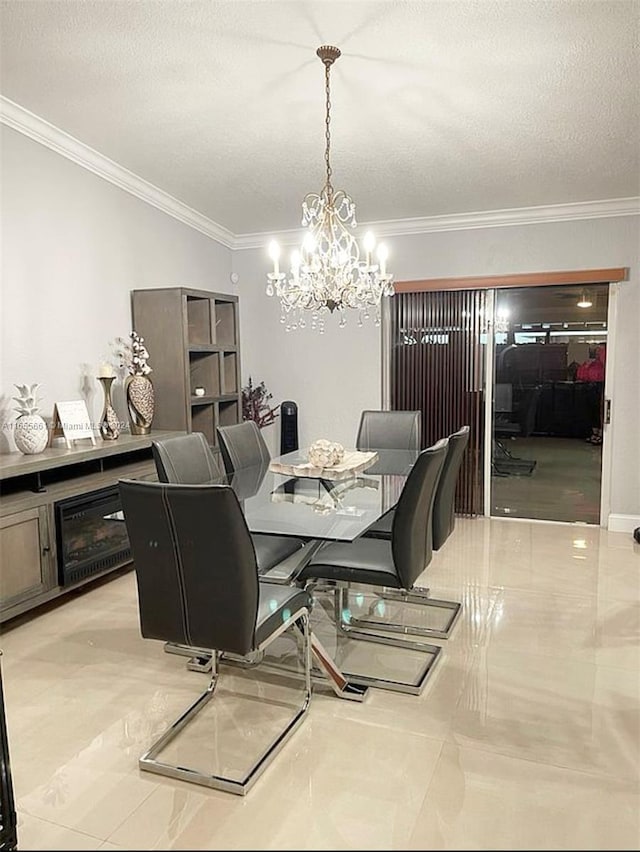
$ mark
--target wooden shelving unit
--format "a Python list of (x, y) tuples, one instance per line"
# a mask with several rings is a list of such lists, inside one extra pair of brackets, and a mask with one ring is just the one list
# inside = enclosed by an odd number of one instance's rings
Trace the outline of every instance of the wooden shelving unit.
[[(132, 327), (145, 339), (155, 394), (154, 428), (171, 430), (198, 431), (203, 432), (212, 448), (217, 449), (216, 426), (241, 422), (241, 393), (238, 300), (236, 296), (182, 287), (137, 290), (132, 291)], [(195, 396), (195, 389), (198, 385), (206, 390), (203, 396)]]

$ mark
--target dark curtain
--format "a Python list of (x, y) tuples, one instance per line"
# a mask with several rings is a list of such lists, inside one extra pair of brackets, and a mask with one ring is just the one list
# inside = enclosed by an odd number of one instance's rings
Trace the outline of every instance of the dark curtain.
[(456, 494), (456, 512), (463, 515), (477, 515), (483, 512), (483, 477), (484, 415), (483, 405), (486, 298), (486, 290), (462, 290), (458, 291), (433, 291), (396, 294), (391, 302), (391, 408), (397, 410), (421, 410), (423, 429), (422, 440), (424, 448), (468, 424), (470, 428), (470, 439), (459, 476)]

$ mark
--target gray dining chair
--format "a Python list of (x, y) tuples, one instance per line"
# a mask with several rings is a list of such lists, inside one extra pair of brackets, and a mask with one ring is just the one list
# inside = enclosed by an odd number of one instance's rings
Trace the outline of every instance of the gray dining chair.
[[(435, 495), (431, 521), (432, 549), (438, 551), (453, 531), (455, 524), (455, 491), (463, 458), (469, 439), (470, 427), (466, 425), (448, 436), (447, 453)], [(460, 602), (433, 598), (429, 588), (414, 586), (410, 593), (402, 593), (392, 589), (386, 589), (381, 596), (382, 598), (433, 607), (449, 611), (449, 617), (441, 628), (394, 624), (387, 622), (386, 627), (393, 631), (423, 635), (444, 639), (449, 638), (460, 614), (461, 606)], [(396, 510), (392, 509), (366, 532), (366, 537), (388, 540), (392, 537), (393, 517)]]
[(361, 450), (392, 449), (404, 450), (402, 449), (417, 450), (421, 449), (421, 411), (388, 410), (363, 410), (361, 416), (356, 441), (356, 449)]
[(438, 487), (434, 504), (432, 529), (433, 537), (433, 550), (439, 550), (452, 533), (455, 526), (455, 493), (464, 454), (469, 442), (470, 429), (469, 425), (465, 425), (447, 437), (449, 442), (447, 455)]
[[(421, 411), (389, 410), (362, 410), (356, 441), (356, 449), (361, 450), (406, 450), (419, 451), (421, 446)], [(366, 537), (390, 539), (393, 514), (392, 508), (366, 533)]]
[[(308, 617), (313, 603), (308, 592), (297, 586), (275, 585), (260, 581), (253, 543), (235, 492), (227, 485), (184, 485), (122, 479), (119, 484), (125, 521), (131, 545), (137, 583), (140, 631), (144, 638), (201, 648), (212, 657), (212, 676), (207, 688), (139, 759), (139, 769), (242, 795), (246, 793), (307, 715), (311, 696), (311, 640)], [(262, 651), (288, 630), (296, 630), (296, 647), (301, 646), (304, 687), (302, 702), (276, 736), (253, 757), (249, 768), (232, 774), (224, 767), (188, 766), (183, 757), (178, 764), (162, 756), (164, 750), (212, 698), (219, 680), (218, 658), (226, 652), (243, 656)], [(234, 749), (245, 752), (256, 730), (244, 732)], [(256, 725), (262, 716), (261, 708), (267, 700), (261, 690), (259, 703), (252, 694), (247, 696), (257, 710)], [(211, 739), (219, 735), (215, 722), (211, 722)], [(282, 696), (271, 702), (282, 708)]]
[[(455, 432), (448, 436), (449, 443), (447, 456), (438, 488), (434, 505), (433, 530), (433, 549), (438, 550), (453, 531), (455, 523), (455, 492), (463, 457), (469, 438), (469, 426), (465, 425)], [(366, 536), (390, 540), (394, 510), (391, 509), (367, 531)]]
[(161, 482), (167, 482), (177, 484), (214, 484), (223, 482), (224, 476), (210, 447), (204, 434), (200, 432), (194, 432), (161, 439), (152, 439), (152, 453), (158, 477)]
[(394, 514), (391, 541), (361, 538), (351, 543), (333, 543), (324, 545), (298, 575), (298, 581), (307, 583), (311, 590), (331, 590), (334, 597), (334, 618), (338, 633), (347, 637), (418, 650), (428, 654), (428, 660), (418, 685), (411, 686), (371, 674), (364, 677), (368, 685), (407, 692), (421, 692), (442, 650), (439, 646), (423, 642), (411, 641), (387, 634), (396, 632), (385, 622), (353, 617), (349, 597), (352, 584), (400, 591), (405, 596), (410, 595), (412, 588), (431, 560), (432, 552), (431, 519), (436, 490), (446, 457), (448, 442), (446, 437), (420, 453), (405, 482)]
[[(197, 432), (152, 441), (152, 450), (159, 481), (181, 484), (203, 484), (220, 483), (225, 479), (204, 434)], [(302, 549), (305, 543), (301, 538), (254, 533), (252, 537), (255, 550), (259, 573), (264, 574)], [(252, 472), (262, 470), (259, 468), (251, 468)]]
[(270, 452), (258, 427), (254, 421), (250, 420), (228, 426), (217, 426), (217, 432), (220, 449), (226, 473), (230, 474), (240, 468), (259, 466), (270, 463)]
[[(222, 472), (204, 434), (199, 432), (152, 440), (152, 452), (159, 481), (167, 483), (200, 485), (222, 483), (227, 479)], [(304, 551), (305, 542), (300, 538), (253, 533), (251, 535), (260, 576), (265, 576), (277, 569), (278, 578), (286, 578), (294, 574), (311, 552)], [(200, 653), (192, 647), (173, 643), (166, 643), (164, 650), (169, 653), (187, 657), (187, 668), (193, 671), (208, 672), (212, 664), (210, 655)], [(235, 476), (244, 475), (246, 471), (242, 469)], [(254, 474), (257, 468), (249, 468), (248, 472)], [(234, 485), (234, 491), (239, 492)]]

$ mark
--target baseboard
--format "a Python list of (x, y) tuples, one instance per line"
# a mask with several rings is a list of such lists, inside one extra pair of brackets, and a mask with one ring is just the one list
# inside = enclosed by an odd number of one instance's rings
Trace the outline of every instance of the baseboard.
[(633, 532), (635, 528), (640, 527), (640, 515), (616, 514), (610, 514), (608, 520), (608, 530), (612, 532)]

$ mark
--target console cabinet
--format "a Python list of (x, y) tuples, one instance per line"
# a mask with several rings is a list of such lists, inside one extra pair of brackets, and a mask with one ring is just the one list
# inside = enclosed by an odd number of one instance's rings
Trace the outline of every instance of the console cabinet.
[(55, 585), (52, 568), (49, 517), (46, 506), (42, 505), (0, 517), (0, 553), (2, 561), (2, 569), (0, 575), (0, 608), (11, 609), (32, 598), (37, 598)]
[[(156, 430), (145, 436), (122, 435), (115, 441), (98, 441), (96, 446), (52, 447), (37, 455), (8, 454), (0, 455), (0, 622), (4, 622), (130, 563), (131, 558), (120, 553), (113, 558), (95, 559), (95, 570), (77, 571), (65, 581), (61, 567), (65, 558), (65, 543), (61, 534), (61, 507), (71, 503), (81, 506), (83, 497), (90, 498), (109, 492), (117, 494), (117, 483), (120, 478), (157, 479), (150, 445), (154, 438), (168, 437), (179, 433)], [(92, 533), (92, 525), (102, 520), (99, 503), (95, 517), (88, 517), (83, 529), (88, 550), (98, 543)], [(73, 516), (76, 532), (83, 520), (80, 509)]]
[(240, 365), (238, 297), (184, 287), (137, 290), (132, 291), (132, 321), (134, 330), (143, 337), (148, 350), (155, 395), (154, 425), (161, 429), (203, 432), (212, 448), (217, 449), (216, 427), (235, 424), (242, 420)]

